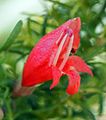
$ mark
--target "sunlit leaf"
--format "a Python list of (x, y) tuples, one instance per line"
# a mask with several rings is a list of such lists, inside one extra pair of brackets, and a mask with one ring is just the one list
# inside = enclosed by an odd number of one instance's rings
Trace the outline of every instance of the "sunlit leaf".
[(0, 45), (0, 50), (5, 50), (9, 48), (13, 43), (19, 34), (21, 30), (22, 26), (22, 24), (23, 24), (21, 20), (16, 24), (16, 25), (9, 36), (5, 43), (1, 46)]

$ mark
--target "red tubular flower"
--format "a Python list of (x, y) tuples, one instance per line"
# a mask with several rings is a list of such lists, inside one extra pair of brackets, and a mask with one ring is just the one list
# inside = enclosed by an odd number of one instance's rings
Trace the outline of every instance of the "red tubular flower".
[(71, 95), (77, 93), (80, 85), (80, 77), (79, 72), (85, 72), (91, 75), (93, 75), (91, 70), (90, 69), (86, 64), (80, 57), (72, 55), (73, 56), (69, 56), (71, 52), (74, 53), (75, 53), (79, 46), (80, 39), (79, 34), (81, 24), (80, 19), (81, 18), (75, 18), (73, 19), (68, 21), (56, 29), (51, 32), (47, 34), (43, 37), (41, 39), (35, 46), (31, 52), (24, 66), (23, 74), (22, 79), (22, 86), (18, 93), (20, 95), (25, 93), (26, 94), (30, 94), (30, 93), (34, 86), (49, 80), (53, 80), (53, 82), (49, 89), (51, 89), (58, 84), (61, 76), (66, 74), (69, 78), (69, 83), (66, 92)]

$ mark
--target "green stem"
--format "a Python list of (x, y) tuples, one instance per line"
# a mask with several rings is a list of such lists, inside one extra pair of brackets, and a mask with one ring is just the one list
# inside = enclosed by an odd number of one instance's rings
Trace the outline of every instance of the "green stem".
[(9, 98), (6, 102), (7, 112), (7, 116), (8, 120), (15, 120), (13, 118), (13, 114), (11, 108), (11, 103)]

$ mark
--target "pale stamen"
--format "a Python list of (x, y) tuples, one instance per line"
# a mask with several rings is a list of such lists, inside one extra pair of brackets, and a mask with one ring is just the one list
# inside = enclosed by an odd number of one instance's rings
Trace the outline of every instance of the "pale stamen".
[(59, 46), (55, 57), (53, 63), (54, 66), (56, 66), (59, 56), (62, 50), (64, 44), (68, 36), (68, 34), (66, 34), (63, 38)]
[[(60, 41), (61, 41), (64, 36), (66, 31), (64, 29), (63, 33), (62, 31), (59, 37), (56, 42), (57, 46), (58, 45)], [(51, 60), (50, 59), (49, 66), (50, 67), (53, 61)]]
[(57, 45), (60, 41), (64, 33), (65, 32), (62, 32), (59, 37), (57, 41), (56, 42)]
[(67, 49), (67, 51), (65, 55), (64, 59), (59, 68), (61, 71), (63, 69), (69, 57), (70, 53), (72, 49), (73, 42), (74, 38), (74, 35), (72, 35), (70, 39), (69, 45)]

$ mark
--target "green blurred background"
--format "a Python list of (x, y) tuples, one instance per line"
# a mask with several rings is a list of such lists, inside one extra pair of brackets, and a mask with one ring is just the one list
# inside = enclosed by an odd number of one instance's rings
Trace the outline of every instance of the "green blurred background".
[[(28, 1), (22, 0), (0, 0), (0, 106), (4, 112), (4, 116), (3, 120), (106, 120), (106, 0), (39, 0), (32, 0)], [(24, 63), (28, 55), (33, 47), (40, 38), (45, 34), (49, 32), (57, 27), (69, 19), (79, 16), (81, 18), (82, 24), (80, 35), (81, 37), (81, 41), (79, 49), (76, 54), (82, 57), (90, 66), (94, 74), (94, 77), (90, 77), (89, 75), (85, 74), (81, 74), (81, 86), (78, 94), (71, 96), (67, 95), (65, 91), (68, 83), (67, 77), (65, 76), (61, 78), (61, 82), (51, 92), (49, 88), (51, 81), (45, 83), (37, 87), (33, 94), (29, 96), (25, 97), (13, 98), (11, 97), (13, 88), (14, 88), (16, 81), (21, 80), (21, 76)]]

